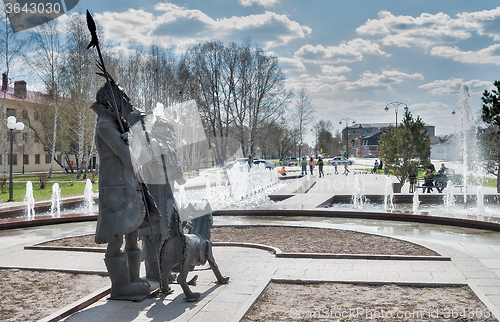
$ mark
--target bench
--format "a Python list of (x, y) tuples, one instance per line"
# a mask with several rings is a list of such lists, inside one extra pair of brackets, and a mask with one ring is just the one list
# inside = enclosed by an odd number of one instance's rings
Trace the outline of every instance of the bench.
[[(463, 188), (464, 186), (462, 183), (462, 176), (460, 175), (450, 174), (446, 174), (448, 180), (452, 181), (452, 184), (453, 182), (455, 188), (460, 188), (460, 192), (463, 192)], [(425, 179), (421, 178), (417, 178), (417, 182), (416, 186), (413, 187), (416, 188), (427, 188), (427, 186), (422, 185), (425, 183)], [(434, 179), (433, 181), (433, 185), (429, 187), (438, 189), (437, 188), (434, 184)], [(443, 191), (446, 187), (446, 184), (443, 188)]]

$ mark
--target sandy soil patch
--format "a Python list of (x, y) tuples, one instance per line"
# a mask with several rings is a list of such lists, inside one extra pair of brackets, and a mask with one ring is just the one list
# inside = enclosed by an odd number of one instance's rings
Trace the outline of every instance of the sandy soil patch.
[[(392, 238), (344, 230), (298, 227), (262, 226), (258, 227), (254, 226), (236, 227), (212, 227), (211, 232), (211, 241), (216, 242), (241, 242), (262, 244), (277, 247), (285, 252), (292, 252), (348, 254), (369, 254), (392, 255), (425, 256), (439, 256), (439, 254), (425, 247), (408, 242)], [(85, 235), (87, 236), (71, 237), (52, 241), (42, 244), (49, 246), (96, 247), (105, 247), (94, 242), (94, 235)]]
[(16, 322), (23, 321), (36, 321), (47, 316), (68, 305), (102, 288), (110, 285), (110, 278), (97, 275), (79, 274), (39, 271), (11, 269), (0, 269), (0, 321)]
[(433, 288), (421, 287), (399, 286), (392, 284), (377, 286), (353, 284), (283, 284), (271, 283), (263, 295), (250, 311), (242, 320), (243, 322), (258, 321), (413, 321), (497, 321), (487, 308), (467, 286), (459, 287), (439, 287)]

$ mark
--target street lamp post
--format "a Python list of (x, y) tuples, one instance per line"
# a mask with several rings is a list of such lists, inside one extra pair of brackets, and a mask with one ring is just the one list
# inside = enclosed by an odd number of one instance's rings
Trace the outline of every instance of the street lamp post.
[(399, 106), (404, 106), (404, 110), (406, 111), (408, 110), (408, 106), (405, 103), (401, 102), (393, 102), (386, 105), (385, 110), (387, 113), (389, 110), (389, 106), (393, 106), (395, 110), (396, 120), (396, 129), (397, 127), (397, 115)]
[[(316, 143), (314, 147), (315, 155), (316, 159), (318, 156), (318, 145), (319, 137), (318, 139), (319, 134), (317, 129), (316, 128), (315, 137)], [(314, 132), (314, 129), (311, 129), (311, 132)]]
[(24, 128), (24, 124), (21, 122), (16, 122), (16, 118), (13, 116), (9, 116), (7, 119), (7, 126), (10, 130), (10, 154), (9, 158), (10, 164), (10, 171), (9, 192), (9, 200), (7, 201), (13, 201), (13, 180), (12, 176), (13, 168), (12, 170), (13, 164), (13, 137), (15, 133), (12, 131), (15, 129), (21, 132)]
[(355, 124), (355, 120), (354, 120), (350, 118), (344, 118), (339, 121), (339, 124), (342, 124), (342, 122), (345, 122), (346, 125), (345, 132), (346, 141), (344, 153), (345, 153), (345, 157), (348, 159), (349, 158), (348, 143), (348, 134), (349, 122), (352, 122), (352, 124)]

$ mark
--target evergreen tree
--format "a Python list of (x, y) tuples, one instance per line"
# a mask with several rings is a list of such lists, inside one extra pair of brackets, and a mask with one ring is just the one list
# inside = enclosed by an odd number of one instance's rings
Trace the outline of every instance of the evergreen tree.
[(500, 145), (498, 144), (500, 141), (500, 81), (496, 81), (493, 83), (496, 88), (490, 92), (487, 90), (483, 93), (482, 102), (483, 100), (482, 113), (481, 117), (483, 121), (488, 124), (491, 125), (485, 136), (485, 145), (487, 152), (488, 159), (487, 162), (488, 167), (486, 171), (497, 176), (497, 192), (500, 192), (500, 173), (499, 169), (500, 161)]
[(415, 166), (424, 167), (427, 163), (430, 156), (430, 139), (425, 127), (425, 123), (418, 116), (415, 120), (409, 111), (406, 111), (401, 125), (397, 129), (389, 128), (388, 132), (381, 136), (381, 144), (379, 148), (380, 154), (380, 158), (384, 163), (386, 168), (397, 177), (401, 188), (406, 180), (413, 170)]

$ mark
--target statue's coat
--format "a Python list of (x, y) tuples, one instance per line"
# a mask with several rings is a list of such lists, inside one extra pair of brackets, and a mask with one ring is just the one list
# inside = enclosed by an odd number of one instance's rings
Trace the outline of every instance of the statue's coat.
[(96, 243), (109, 243), (139, 228), (144, 219), (144, 208), (137, 181), (134, 176), (129, 147), (122, 137), (115, 117), (111, 111), (97, 103), (91, 107), (98, 116), (96, 127), (96, 144), (100, 159), (99, 188), (99, 213), (95, 237)]

